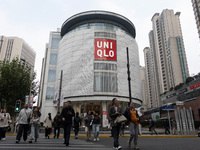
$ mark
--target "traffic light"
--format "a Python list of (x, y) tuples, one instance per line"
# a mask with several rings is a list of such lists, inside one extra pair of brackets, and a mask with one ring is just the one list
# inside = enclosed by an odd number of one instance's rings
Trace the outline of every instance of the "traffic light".
[(21, 105), (21, 101), (19, 100), (17, 100), (15, 106), (15, 112), (19, 112), (20, 110)]

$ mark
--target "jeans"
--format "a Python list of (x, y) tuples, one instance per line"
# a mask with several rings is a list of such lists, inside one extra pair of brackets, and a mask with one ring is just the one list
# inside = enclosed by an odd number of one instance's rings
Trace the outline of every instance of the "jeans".
[(139, 129), (139, 125), (137, 124), (138, 125), (131, 123), (129, 125), (130, 134), (130, 138), (129, 141), (130, 143), (133, 139), (134, 137), (134, 145), (136, 146), (137, 145), (138, 135)]
[(118, 126), (113, 126), (112, 129), (112, 133), (114, 140), (114, 145), (112, 146), (117, 147), (119, 146), (119, 140), (118, 142), (119, 137), (120, 127), (122, 125), (118, 124), (116, 125)]
[(56, 130), (58, 130), (57, 133), (57, 139), (59, 137), (60, 131), (60, 127), (54, 127), (54, 137), (56, 137)]
[(30, 140), (38, 139), (39, 137), (39, 124), (32, 124), (31, 127), (31, 131)]
[(95, 139), (97, 139), (99, 134), (99, 124), (93, 124), (92, 127), (94, 138)]
[(19, 130), (17, 134), (16, 140), (19, 141), (20, 141), (22, 136), (22, 131), (23, 133), (23, 140), (26, 141), (27, 139), (27, 133), (29, 129), (29, 124), (19, 124)]
[(65, 139), (65, 143), (68, 144), (69, 144), (70, 137), (70, 133), (72, 125), (73, 124), (64, 124), (64, 132), (65, 136), (64, 134)]

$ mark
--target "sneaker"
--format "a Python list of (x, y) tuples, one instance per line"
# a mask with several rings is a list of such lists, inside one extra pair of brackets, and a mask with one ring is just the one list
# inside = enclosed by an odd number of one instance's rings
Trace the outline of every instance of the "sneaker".
[(97, 138), (97, 141), (99, 141), (99, 138)]
[(3, 138), (1, 139), (5, 141), (5, 138)]
[(32, 140), (29, 140), (29, 143), (32, 143)]
[(93, 140), (96, 141), (96, 139)]
[(19, 144), (19, 142), (20, 141), (16, 140), (16, 143)]
[(118, 150), (122, 149), (122, 146), (118, 146)]
[(139, 150), (139, 147), (138, 146), (134, 146), (134, 148), (135, 150)]

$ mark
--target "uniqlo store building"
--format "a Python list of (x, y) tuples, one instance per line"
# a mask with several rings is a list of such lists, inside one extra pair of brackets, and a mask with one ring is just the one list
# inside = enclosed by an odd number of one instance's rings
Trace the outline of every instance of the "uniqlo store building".
[[(134, 25), (130, 20), (123, 16), (115, 13), (104, 11), (88, 11), (86, 12), (80, 13), (73, 16), (66, 20), (62, 25), (60, 34), (61, 38), (59, 44), (56, 68), (56, 78), (55, 91), (58, 91), (60, 86), (60, 80), (61, 70), (63, 70), (62, 83), (62, 97), (61, 106), (69, 100), (72, 101), (74, 109), (82, 115), (90, 110), (91, 111), (98, 111), (102, 116), (102, 121), (104, 128), (107, 124), (107, 119), (109, 119), (108, 111), (112, 100), (115, 96), (121, 104), (122, 110), (126, 108), (129, 101), (129, 92), (127, 76), (127, 56), (126, 49), (128, 46), (129, 52), (129, 56), (131, 80), (132, 100), (137, 108), (142, 105), (142, 92), (140, 76), (140, 71), (138, 46), (135, 39), (136, 33)], [(48, 111), (56, 111), (57, 108), (52, 105), (52, 109), (48, 108)], [(44, 114), (49, 114), (46, 110)]]

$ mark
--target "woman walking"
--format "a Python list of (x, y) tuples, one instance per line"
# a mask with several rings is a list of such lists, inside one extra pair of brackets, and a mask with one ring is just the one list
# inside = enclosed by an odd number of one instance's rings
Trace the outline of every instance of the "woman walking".
[(99, 141), (99, 136), (98, 138), (99, 132), (100, 118), (97, 111), (96, 112), (95, 110), (94, 115), (92, 118), (93, 121), (91, 122), (93, 122), (92, 127), (93, 132), (94, 136), (94, 141)]
[(2, 113), (0, 113), (0, 140), (3, 139), (1, 140), (5, 140), (5, 136), (7, 128), (9, 127), (11, 118), (10, 119), (10, 114), (6, 112), (8, 111), (5, 109), (4, 108)]
[(85, 117), (85, 129), (87, 138), (87, 142), (88, 141), (92, 140), (90, 139), (91, 137), (92, 123), (91, 117), (92, 119), (91, 111), (88, 111), (87, 115)]
[(34, 108), (31, 119), (31, 133), (29, 143), (32, 143), (32, 140), (36, 140), (34, 141), (37, 142), (37, 140), (39, 137), (39, 133), (40, 119), (41, 113), (40, 113), (38, 108), (36, 108), (38, 107)]
[(45, 125), (44, 123), (45, 129), (45, 138), (49, 137), (48, 138), (49, 140), (50, 137), (49, 136), (51, 132), (52, 126), (52, 122), (51, 113), (48, 113), (48, 115), (44, 121)]

